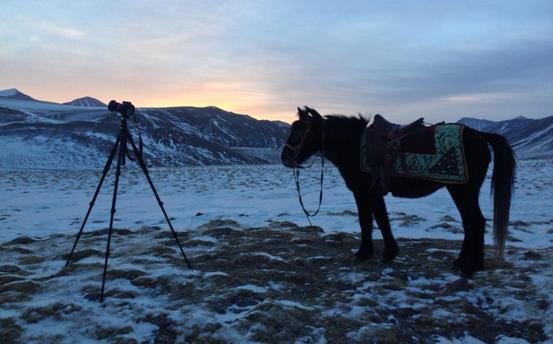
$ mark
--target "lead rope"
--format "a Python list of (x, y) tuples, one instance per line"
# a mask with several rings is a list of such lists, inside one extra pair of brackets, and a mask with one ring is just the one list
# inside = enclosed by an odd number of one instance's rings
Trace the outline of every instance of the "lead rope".
[(312, 222), (311, 222), (310, 218), (315, 216), (318, 214), (322, 204), (323, 196), (324, 167), (325, 160), (324, 153), (324, 130), (322, 134), (321, 147), (321, 163), (320, 182), (320, 186), (319, 201), (317, 209), (313, 212), (309, 212), (306, 208), (303, 201), (301, 194), (300, 177), (299, 179), (300, 174), (300, 170), (296, 168), (293, 168), (293, 172), (295, 180), (296, 186), (299, 202), (310, 226), (312, 226)]

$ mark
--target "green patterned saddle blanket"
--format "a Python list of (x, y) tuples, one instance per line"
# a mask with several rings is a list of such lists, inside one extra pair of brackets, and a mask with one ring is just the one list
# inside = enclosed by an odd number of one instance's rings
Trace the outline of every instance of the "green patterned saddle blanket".
[[(459, 124), (439, 124), (434, 126), (428, 127), (424, 130), (400, 139), (395, 145), (395, 149), (389, 148), (389, 161), (384, 162), (391, 171), (392, 176), (413, 178), (452, 184), (460, 184), (467, 183), (469, 178), (462, 137), (464, 126)], [(374, 162), (368, 159), (367, 148), (371, 143), (365, 134), (366, 129), (361, 140), (361, 169), (370, 173)]]

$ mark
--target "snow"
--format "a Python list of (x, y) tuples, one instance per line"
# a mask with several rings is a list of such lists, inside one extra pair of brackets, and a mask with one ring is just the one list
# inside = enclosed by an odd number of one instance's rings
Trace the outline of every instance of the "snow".
[(440, 344), (485, 344), (485, 343), (467, 334), (464, 335), (464, 336), (460, 338), (450, 339), (440, 336), (437, 336), (433, 339), (435, 339), (435, 343)]
[(281, 257), (273, 255), (268, 254), (264, 252), (255, 252), (251, 254), (251, 255), (268, 258), (270, 260), (281, 261), (281, 262), (285, 260)]
[[(12, 109), (13, 113), (4, 109), (0, 121), (0, 144), (4, 149), (0, 150), (0, 169), (20, 170), (25, 169), (102, 169), (110, 147), (115, 140), (120, 117), (102, 107), (89, 107), (65, 105), (0, 97), (0, 108)], [(263, 148), (233, 149), (233, 145), (256, 145), (263, 140), (264, 135), (251, 128), (249, 133), (243, 134), (239, 123), (234, 123), (226, 129), (221, 126), (226, 120), (221, 116), (217, 133), (226, 133), (220, 137), (214, 136), (207, 140), (203, 139), (205, 130), (195, 120), (195, 111), (201, 113), (202, 109), (192, 109), (185, 116), (181, 115), (182, 108), (175, 109), (140, 109), (138, 117), (144, 142), (147, 163), (151, 166), (170, 166), (257, 163), (278, 161), (278, 154), (275, 149)], [(52, 140), (37, 142), (36, 135), (49, 136)], [(131, 121), (130, 126), (131, 132), (136, 139), (136, 123)], [(277, 140), (284, 134), (282, 129), (273, 139)], [(260, 122), (257, 124), (263, 129), (266, 125)]]
[[(232, 218), (247, 226), (263, 226), (274, 221), (288, 221), (307, 224), (298, 202), (291, 171), (277, 165), (257, 166), (214, 166), (153, 169), (150, 173), (174, 226), (183, 229), (196, 227), (214, 218)], [(22, 235), (43, 236), (53, 233), (71, 233), (77, 231), (102, 173), (101, 169), (80, 171), (46, 170), (18, 171), (0, 171), (0, 218), (0, 243)], [(528, 248), (549, 248), (553, 241), (553, 221), (549, 210), (553, 208), (552, 188), (553, 163), (548, 161), (521, 161), (511, 213), (510, 245)], [(393, 231), (398, 238), (436, 238), (462, 240), (463, 232), (459, 214), (447, 191), (443, 189), (425, 198), (415, 199), (386, 198)], [(142, 172), (129, 162), (122, 173), (117, 204), (116, 226), (137, 229), (147, 225), (165, 225), (164, 218)], [(330, 232), (359, 232), (354, 200), (337, 171), (328, 165), (325, 178), (325, 192), (321, 214), (313, 219), (313, 223)], [(86, 228), (91, 230), (105, 227), (109, 219), (114, 171), (109, 172)], [(301, 175), (304, 201), (309, 209), (315, 205), (318, 195), (318, 167), (313, 167)], [(487, 221), (486, 243), (491, 244), (492, 202), (489, 193), (489, 177), (482, 189), (480, 203)], [(31, 151), (28, 158), (41, 159)], [(8, 142), (11, 148), (17, 147), (18, 142)], [(374, 231), (375, 238), (380, 238), (379, 230)], [(38, 150), (40, 140), (36, 137)]]
[(15, 95), (18, 93), (18, 90), (14, 88), (9, 89), (1, 90), (0, 91), (0, 97), (7, 97)]
[(499, 335), (497, 339), (497, 344), (527, 344), (528, 342), (527, 340), (520, 338), (515, 338), (503, 335)]
[(84, 107), (88, 107), (101, 108), (106, 109), (107, 106), (98, 100), (94, 98), (90, 97), (86, 97), (78, 98), (72, 101), (62, 104), (64, 105), (77, 106)]
[(257, 293), (266, 293), (268, 290), (268, 288), (262, 287), (256, 285), (246, 284), (248, 285), (243, 285), (237, 288), (237, 289), (248, 290)]
[[(526, 138), (517, 142), (517, 148), (523, 146), (524, 146), (548, 132), (548, 131), (553, 130), (553, 124), (550, 125), (533, 133)], [(545, 142), (541, 145), (549, 143)], [(540, 147), (535, 147), (538, 148)]]
[(20, 110), (48, 111), (51, 110), (64, 110), (62, 109), (68, 110), (75, 109), (75, 107), (65, 106), (60, 104), (40, 101), (23, 100), (15, 99), (4, 98), (0, 98), (0, 105), (8, 108), (12, 108)]
[[(280, 223), (290, 222), (308, 225), (298, 204), (291, 171), (277, 165), (259, 166), (220, 166), (153, 169), (151, 175), (174, 226), (180, 234), (206, 227), (209, 220), (235, 219), (241, 225), (229, 223), (223, 226), (239, 231)], [(336, 280), (355, 287), (355, 296), (347, 303), (338, 303), (324, 314), (329, 317), (338, 315), (353, 320), (364, 319), (373, 309), (361, 300), (372, 300), (383, 308), (426, 310), (437, 302), (467, 302), (501, 318), (513, 321), (552, 317), (553, 271), (537, 269), (525, 283), (500, 289), (484, 284), (477, 279), (469, 282), (471, 290), (437, 295), (434, 287), (446, 285), (458, 279), (458, 275), (445, 270), (438, 276), (415, 275), (397, 288), (382, 294), (373, 277), (369, 280), (363, 270), (351, 271), (346, 265), (334, 275)], [(133, 331), (129, 338), (147, 341), (157, 326), (135, 320), (138, 313), (165, 313), (171, 318), (202, 324), (218, 322), (227, 341), (238, 342), (245, 337), (236, 332), (236, 326), (251, 313), (255, 306), (230, 305), (221, 313), (207, 312), (197, 305), (183, 305), (158, 293), (157, 289), (146, 290), (122, 278), (109, 280), (109, 289), (136, 293), (142, 297), (132, 300), (133, 308), (119, 307), (116, 299), (107, 299), (105, 306), (84, 298), (80, 291), (98, 280), (98, 273), (85, 271), (66, 276), (35, 299), (26, 302), (25, 307), (45, 307), (55, 300), (82, 307), (80, 314), (89, 314), (77, 323), (66, 321), (71, 315), (69, 309), (62, 320), (47, 318), (25, 328), (26, 336), (40, 338), (46, 328), (56, 328), (50, 335), (74, 333), (77, 325), (131, 326)], [(44, 238), (54, 234), (76, 234), (101, 174), (101, 170), (30, 170), (26, 171), (0, 171), (0, 244), (21, 236)], [(553, 198), (552, 161), (521, 161), (511, 213), (511, 225), (507, 248), (515, 246), (529, 251), (553, 247)], [(459, 215), (447, 191), (441, 190), (430, 196), (419, 199), (402, 199), (387, 197), (392, 229), (396, 237), (409, 239), (426, 238), (461, 240), (463, 236)], [(121, 177), (115, 226), (136, 231), (146, 226), (158, 226), (165, 230), (167, 226), (157, 203), (141, 171), (128, 164)], [(321, 215), (313, 219), (314, 224), (322, 227), (327, 234), (344, 232), (359, 233), (354, 199), (333, 166), (326, 166), (325, 193)], [(206, 271), (177, 269), (159, 257), (147, 256), (154, 268), (147, 272), (150, 279), (170, 279), (175, 286), (183, 286), (206, 279), (228, 278), (232, 276), (223, 270)], [(112, 170), (108, 176), (84, 232), (107, 227), (115, 174)], [(318, 166), (302, 172), (302, 185), (307, 208), (315, 206), (318, 195)], [(550, 305), (538, 315), (532, 305), (515, 297), (530, 287), (539, 289)], [(264, 285), (254, 281), (245, 282), (224, 292), (238, 291), (269, 295), (287, 287), (276, 284)], [(382, 267), (378, 273), (378, 284), (395, 286), (398, 282), (397, 273), (409, 258), (401, 258), (393, 267)], [(263, 305), (275, 304), (290, 311), (303, 310), (316, 311), (318, 306), (285, 298), (273, 299), (268, 298)], [(136, 265), (122, 255), (120, 243), (115, 240), (109, 269), (136, 270)], [(199, 243), (199, 248), (186, 251), (192, 255), (209, 254), (209, 245), (218, 243), (219, 239), (211, 233), (191, 237)], [(279, 251), (269, 253), (257, 248), (247, 253), (269, 264), (288, 264)], [(36, 279), (46, 278), (62, 269), (63, 260), (43, 263), (32, 275)], [(440, 343), (481, 343), (469, 332), (454, 338), (437, 336), (431, 340)], [(492, 211), (488, 178), (481, 192), (481, 205), (486, 218), (491, 219)], [(375, 324), (370, 322), (365, 329), (351, 332), (350, 338), (361, 341), (374, 330)], [(521, 252), (507, 257), (518, 267), (531, 267), (536, 261), (525, 261)], [(446, 319), (456, 317), (445, 309), (439, 307), (426, 316)], [(500, 335), (495, 339), (501, 343), (526, 343), (524, 339)], [(79, 264), (102, 264), (102, 257), (92, 256), (80, 260)], [(456, 255), (455, 251), (428, 247), (426, 253)], [(124, 245), (131, 250), (149, 246), (129, 239)], [(322, 251), (306, 261), (328, 261), (327, 252)], [(484, 272), (488, 276), (500, 278), (504, 273), (499, 268)], [(392, 318), (383, 320), (381, 331), (385, 332), (397, 319)], [(0, 318), (16, 317), (15, 310), (0, 311)], [(486, 243), (491, 244), (491, 220), (487, 221)], [(543, 328), (546, 335), (553, 336), (553, 324)], [(99, 240), (94, 248), (102, 252), (104, 242)], [(377, 228), (374, 235), (377, 240), (380, 236)]]
[[(13, 167), (14, 162), (22, 169), (39, 167), (43, 169), (58, 169), (67, 166), (101, 166), (100, 161), (106, 161), (105, 155), (93, 150), (87, 150), (88, 154), (83, 154), (83, 148), (71, 142), (67, 142), (60, 138), (49, 138), (42, 135), (38, 135), (26, 139), (18, 136), (10, 137), (4, 137), (2, 140), (2, 150), (0, 150), (0, 169), (9, 169)], [(105, 138), (100, 134), (96, 133), (95, 136)], [(59, 147), (64, 147), (63, 152), (60, 152)], [(16, 174), (21, 172), (12, 172)]]

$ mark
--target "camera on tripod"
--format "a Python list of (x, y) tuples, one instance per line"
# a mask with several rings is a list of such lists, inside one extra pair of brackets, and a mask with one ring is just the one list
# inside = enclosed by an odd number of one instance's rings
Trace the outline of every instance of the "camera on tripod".
[(112, 112), (116, 112), (120, 114), (124, 117), (126, 118), (135, 113), (135, 109), (134, 105), (130, 102), (126, 101), (121, 102), (123, 103), (118, 103), (117, 101), (113, 100), (111, 100), (108, 105), (108, 110)]
[[(121, 173), (121, 166), (125, 165), (125, 157), (137, 162), (141, 168), (146, 178), (162, 212), (166, 220), (188, 268), (192, 268), (185, 254), (177, 234), (173, 226), (154, 185), (143, 157), (142, 140), (139, 132), (139, 148), (135, 143), (129, 131), (127, 120), (130, 116), (135, 114), (135, 106), (130, 102), (124, 100), (121, 104), (112, 99), (107, 107), (109, 111), (121, 114), (121, 122), (120, 129), (113, 147), (110, 153), (98, 185), (95, 192), (74, 243), (65, 265), (66, 267), (70, 264), (72, 257), (96, 200), (106, 176), (117, 153), (117, 161), (113, 194), (111, 211), (108, 232), (108, 237), (104, 265), (100, 295), (100, 303), (104, 301), (104, 292), (111, 239), (113, 231), (114, 216), (116, 211), (116, 204), (119, 181)], [(129, 142), (135, 157), (132, 158), (128, 155), (127, 146)], [(136, 116), (134, 120), (136, 123)]]

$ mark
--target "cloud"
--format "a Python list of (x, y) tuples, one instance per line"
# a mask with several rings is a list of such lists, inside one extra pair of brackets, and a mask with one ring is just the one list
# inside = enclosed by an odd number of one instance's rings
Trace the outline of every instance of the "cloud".
[(490, 118), (510, 116), (510, 110), (537, 114), (553, 107), (552, 93), (553, 27), (549, 18), (553, 7), (550, 1), (537, 1), (530, 4), (513, 1), (503, 1), (501, 7), (477, 1), (455, 2), (427, 1), (420, 2), (356, 1), (341, 4), (333, 1), (281, 1), (277, 2), (243, 1), (165, 2), (162, 7), (148, 1), (88, 2), (43, 2), (30, 4), (8, 0), (0, 16), (0, 37), (8, 53), (0, 53), (1, 63), (8, 66), (3, 75), (5, 84), (15, 84), (23, 80), (44, 94), (44, 98), (59, 100), (83, 95), (125, 97), (143, 105), (217, 105), (235, 111), (265, 117), (283, 116), (283, 120), (292, 120), (297, 105), (312, 105), (328, 113), (383, 112), (406, 122), (414, 113), (454, 118), (460, 113), (484, 110)]
[(84, 31), (78, 29), (73, 27), (68, 26), (64, 26), (56, 23), (42, 20), (35, 20), (32, 22), (32, 26), (35, 30), (35, 32), (39, 32), (42, 34), (46, 33), (47, 34), (70, 40), (75, 40), (84, 39), (85, 35)]

